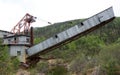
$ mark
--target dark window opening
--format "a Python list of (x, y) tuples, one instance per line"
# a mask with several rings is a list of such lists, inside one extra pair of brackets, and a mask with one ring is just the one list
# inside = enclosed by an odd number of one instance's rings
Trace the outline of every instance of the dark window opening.
[(84, 25), (82, 21), (78, 26), (79, 28)]
[(29, 43), (30, 41), (30, 39), (28, 38), (26, 38), (26, 42)]
[(17, 51), (17, 55), (21, 55), (21, 51)]
[(14, 39), (16, 42), (16, 37)]
[(14, 37), (16, 38), (14, 38), (14, 43), (18, 43), (19, 42), (19, 38)]
[(82, 21), (81, 24), (82, 27), (84, 25)]
[(8, 41), (11, 41), (11, 39), (8, 39)]
[(28, 53), (27, 49), (26, 48), (25, 51), (27, 55)]
[(16, 44), (16, 38), (15, 36), (14, 41)]
[(7, 37), (7, 35), (3, 35), (3, 37)]
[(8, 39), (8, 43), (12, 42), (11, 41), (11, 39)]
[(55, 38), (58, 38), (57, 34), (56, 36), (55, 34)]

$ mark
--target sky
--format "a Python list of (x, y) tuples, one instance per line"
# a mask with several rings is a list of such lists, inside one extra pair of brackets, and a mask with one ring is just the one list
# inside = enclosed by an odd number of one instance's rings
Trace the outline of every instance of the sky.
[(114, 11), (115, 15), (116, 16), (120, 17), (120, 0), (0, 0), (0, 30), (4, 30), (11, 31), (11, 30), (20, 20), (26, 13), (28, 13), (36, 17), (37, 17), (36, 22), (31, 24), (31, 26), (36, 27), (43, 27), (49, 25), (47, 22), (49, 21), (49, 22), (53, 23), (62, 22), (70, 20), (85, 18), (87, 18), (104, 10), (112, 6), (113, 6)]

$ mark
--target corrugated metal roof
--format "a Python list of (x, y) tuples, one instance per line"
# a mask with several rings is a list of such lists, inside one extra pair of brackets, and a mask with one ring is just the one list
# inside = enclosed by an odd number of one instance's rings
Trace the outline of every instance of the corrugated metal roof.
[(3, 32), (13, 34), (13, 33), (8, 31), (2, 30), (0, 30), (0, 32)]
[(27, 37), (31, 37), (29, 35), (25, 35), (21, 34), (22, 35), (15, 35), (4, 37), (4, 39), (10, 38), (23, 36)]

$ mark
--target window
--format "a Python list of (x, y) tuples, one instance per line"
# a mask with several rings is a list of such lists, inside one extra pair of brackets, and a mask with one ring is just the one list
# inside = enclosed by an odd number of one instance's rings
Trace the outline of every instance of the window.
[(16, 38), (15, 36), (14, 41), (16, 44)]
[(17, 51), (17, 55), (21, 55), (21, 51)]
[(58, 38), (57, 34), (56, 36), (55, 34), (55, 38)]
[(83, 23), (82, 21), (78, 26), (79, 28), (85, 24)]
[(8, 39), (8, 43), (12, 42), (11, 41), (11, 39)]
[(57, 39), (58, 37), (58, 35), (54, 35), (53, 38), (53, 39)]
[(16, 37), (15, 36), (14, 41), (16, 41)]
[(7, 37), (7, 35), (3, 35), (3, 37)]
[(58, 38), (58, 35), (54, 35), (53, 39), (54, 37), (54, 39)]
[(82, 27), (84, 25), (82, 21), (81, 24)]
[(26, 42), (29, 43), (30, 41), (30, 39), (28, 38), (26, 38)]

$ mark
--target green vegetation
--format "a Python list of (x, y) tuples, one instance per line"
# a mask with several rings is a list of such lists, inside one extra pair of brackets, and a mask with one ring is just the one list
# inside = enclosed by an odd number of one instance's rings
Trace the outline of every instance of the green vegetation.
[[(51, 67), (51, 65), (47, 60), (42, 61), (42, 59), (36, 66), (27, 70), (31, 72), (31, 75), (35, 75), (38, 73), (43, 73), (46, 75), (70, 75), (74, 74), (79, 75), (84, 75), (95, 74), (96, 73), (100, 75), (120, 75), (120, 34), (120, 19), (118, 16), (115, 20), (105, 26), (102, 27), (94, 31), (89, 34), (82, 37), (74, 41), (48, 53), (46, 55), (42, 55), (42, 57), (53, 57), (57, 59), (61, 59), (61, 61), (54, 62), (54, 66), (53, 63)], [(56, 23), (50, 26), (39, 28), (34, 28), (34, 40), (35, 44), (39, 43), (48, 38), (55, 35), (56, 34), (73, 26), (80, 23), (83, 20), (79, 19), (77, 20), (73, 20), (65, 22), (60, 23)], [(10, 59), (7, 49), (9, 48), (0, 46), (0, 75), (11, 75), (15, 74), (15, 73), (18, 68), (18, 63), (17, 59), (11, 60), (11, 57)], [(3, 67), (4, 66), (6, 67)]]
[[(103, 50), (101, 50), (98, 56), (99, 62), (99, 63), (104, 69), (107, 73), (109, 75), (119, 75), (115, 73), (118, 71), (120, 71), (120, 61), (119, 62), (120, 58), (120, 53), (119, 55), (120, 51), (120, 43), (116, 44), (114, 44), (104, 47)], [(119, 68), (117, 68), (118, 66)]]
[[(0, 75), (13, 75), (13, 73), (15, 73), (17, 70), (18, 68), (19, 61), (16, 58), (14, 58), (11, 60), (10, 56), (9, 56), (9, 52), (7, 46), (4, 47), (4, 46), (2, 46), (0, 41)], [(1, 40), (0, 40), (1, 41)]]
[(68, 75), (67, 69), (65, 67), (61, 66), (56, 66), (54, 67), (48, 71), (47, 75)]

